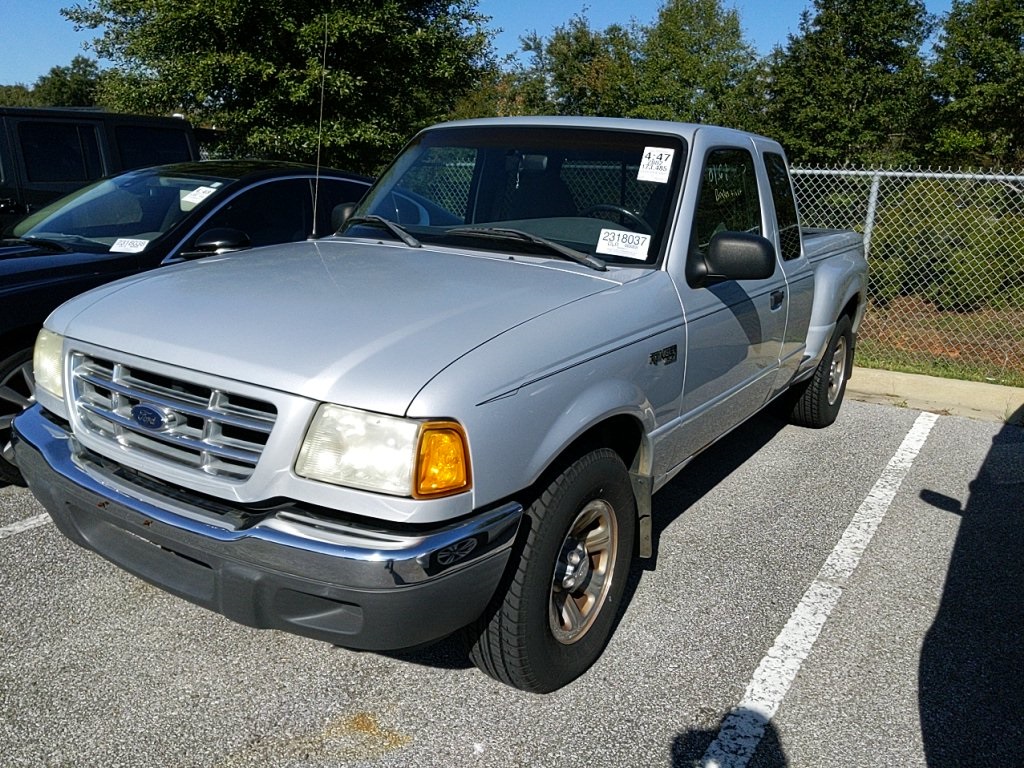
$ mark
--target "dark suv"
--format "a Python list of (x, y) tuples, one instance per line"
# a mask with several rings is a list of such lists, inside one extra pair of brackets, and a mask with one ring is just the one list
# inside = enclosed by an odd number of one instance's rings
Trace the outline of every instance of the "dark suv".
[(101, 177), (144, 166), (200, 159), (196, 134), (187, 120), (168, 117), (151, 117), (111, 113), (91, 109), (51, 108), (47, 109), (0, 107), (0, 233), (21, 217), (57, 198)]

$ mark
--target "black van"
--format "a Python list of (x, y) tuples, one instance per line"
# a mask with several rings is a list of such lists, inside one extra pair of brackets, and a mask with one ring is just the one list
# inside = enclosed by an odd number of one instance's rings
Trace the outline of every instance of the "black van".
[(0, 107), (0, 234), (28, 213), (100, 177), (140, 167), (199, 159), (199, 148), (192, 127), (186, 120), (172, 117), (152, 117), (110, 113), (93, 109)]

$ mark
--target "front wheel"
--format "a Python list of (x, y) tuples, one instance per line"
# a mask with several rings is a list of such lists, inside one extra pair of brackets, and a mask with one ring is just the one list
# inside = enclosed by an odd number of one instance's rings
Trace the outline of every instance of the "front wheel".
[[(16, 352), (0, 362), (0, 451), (7, 445), (12, 437), (12, 422), (15, 417), (35, 402), (35, 383), (32, 364), (32, 348)], [(18, 469), (0, 455), (0, 483), (23, 485), (24, 481)]]
[(519, 556), (485, 614), (466, 630), (470, 658), (481, 670), (504, 683), (541, 694), (562, 687), (586, 671), (600, 656), (611, 634), (620, 607), (633, 554), (636, 526), (636, 507), (627, 471), (620, 457), (610, 449), (598, 449), (573, 462), (553, 480), (527, 511), (523, 524), (527, 529), (518, 552)]
[(829, 426), (836, 420), (845, 394), (846, 384), (851, 372), (853, 349), (852, 326), (849, 317), (844, 316), (838, 322), (822, 359), (810, 380), (801, 385), (802, 389), (796, 397), (790, 417), (793, 423), (802, 426), (817, 428)]

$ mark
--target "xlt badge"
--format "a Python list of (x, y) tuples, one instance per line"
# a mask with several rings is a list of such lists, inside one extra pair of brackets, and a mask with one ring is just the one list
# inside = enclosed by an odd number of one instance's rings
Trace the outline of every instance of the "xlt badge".
[(662, 362), (667, 365), (675, 362), (678, 358), (677, 345), (672, 345), (650, 354), (649, 361), (651, 365), (657, 365)]

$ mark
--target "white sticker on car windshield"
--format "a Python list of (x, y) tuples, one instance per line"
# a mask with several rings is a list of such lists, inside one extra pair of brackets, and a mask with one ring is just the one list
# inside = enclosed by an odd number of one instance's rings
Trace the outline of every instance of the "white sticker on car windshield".
[(673, 148), (646, 147), (642, 156), (637, 178), (638, 181), (645, 181), (661, 183), (667, 183), (671, 172), (674, 152)]
[(110, 252), (115, 253), (138, 253), (143, 251), (147, 246), (150, 241), (142, 239), (120, 238), (111, 245)]
[(183, 202), (195, 205), (203, 201), (210, 195), (217, 191), (215, 187), (211, 186), (200, 186), (190, 192), (182, 198)]
[(646, 260), (651, 240), (650, 235), (635, 232), (607, 229), (602, 228), (596, 250), (597, 254), (612, 255), (635, 260)]

